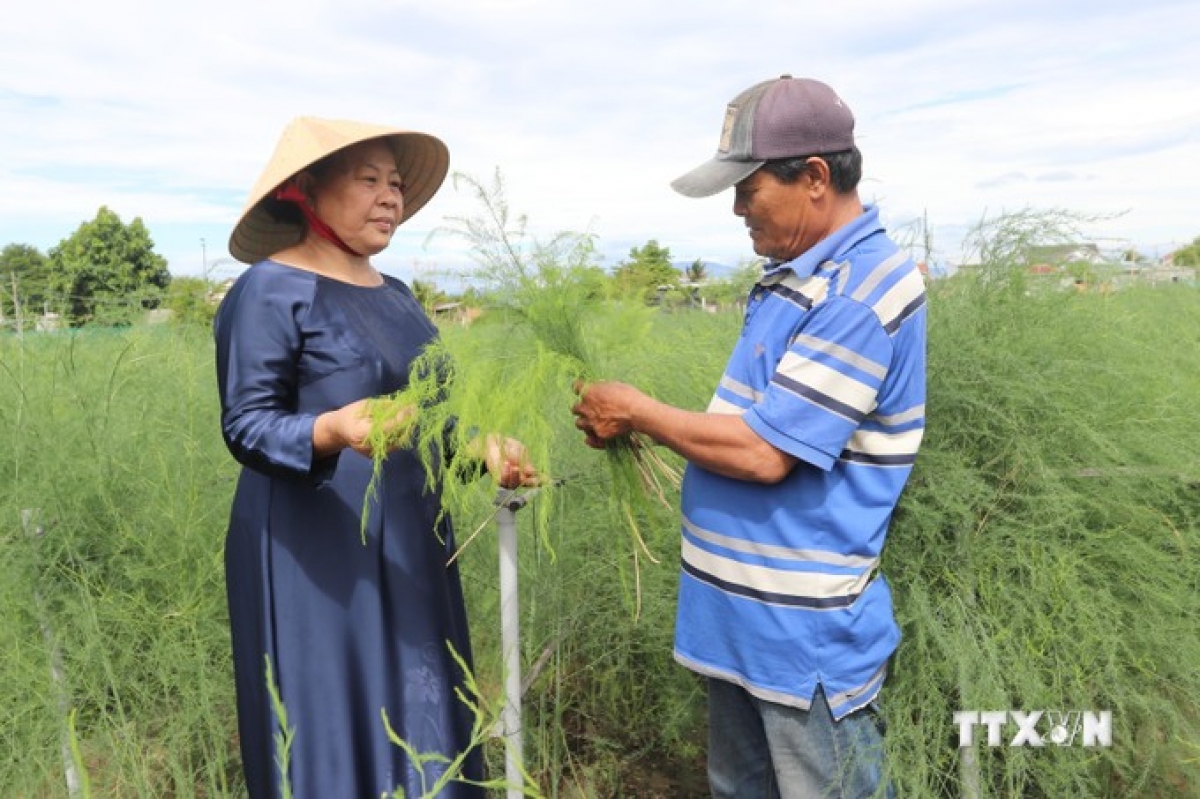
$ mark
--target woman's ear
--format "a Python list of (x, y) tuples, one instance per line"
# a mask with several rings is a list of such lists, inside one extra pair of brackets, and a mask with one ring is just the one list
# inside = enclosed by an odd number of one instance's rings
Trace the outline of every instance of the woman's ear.
[(308, 204), (312, 206), (314, 202), (314, 195), (316, 183), (315, 179), (311, 173), (306, 170), (297, 174), (293, 180), (296, 187), (305, 197)]

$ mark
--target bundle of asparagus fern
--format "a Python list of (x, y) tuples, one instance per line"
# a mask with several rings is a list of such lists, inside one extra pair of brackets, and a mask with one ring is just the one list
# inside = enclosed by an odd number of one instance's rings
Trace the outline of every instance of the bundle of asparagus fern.
[[(458, 172), (451, 177), (456, 188), (467, 188), (480, 207), (478, 215), (451, 217), (430, 236), (449, 234), (465, 242), (478, 269), (470, 277), (487, 288), (491, 335), (448, 330), (418, 358), (406, 389), (374, 403), (372, 438), (377, 473), (388, 450), (398, 444), (417, 448), (430, 481), (440, 486), (446, 507), (455, 507), (478, 473), (478, 440), (483, 433), (505, 433), (521, 440), (548, 483), (557, 479), (554, 437), (575, 398), (574, 386), (600, 379), (619, 378), (621, 353), (631, 352), (648, 333), (653, 311), (641, 302), (626, 302), (609, 295), (610, 282), (598, 265), (592, 235), (563, 232), (548, 242), (537, 242), (526, 234), (526, 218), (510, 216), (499, 171), (489, 185)], [(643, 555), (657, 562), (637, 527), (638, 509), (653, 501), (669, 507), (668, 490), (679, 487), (679, 468), (659, 455), (644, 436), (634, 434), (613, 440), (606, 449), (612, 505), (632, 533), (635, 563)], [(415, 425), (394, 425), (393, 420), (404, 407), (418, 407)]]

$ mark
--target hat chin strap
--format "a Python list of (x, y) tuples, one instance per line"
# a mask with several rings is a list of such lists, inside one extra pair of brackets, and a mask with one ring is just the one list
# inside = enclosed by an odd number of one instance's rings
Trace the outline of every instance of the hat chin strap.
[(348, 254), (358, 257), (366, 257), (363, 253), (359, 253), (344, 242), (331, 227), (318, 217), (310, 205), (307, 197), (292, 180), (275, 191), (273, 196), (277, 200), (291, 203), (298, 207), (305, 218), (310, 230), (319, 236), (329, 241)]

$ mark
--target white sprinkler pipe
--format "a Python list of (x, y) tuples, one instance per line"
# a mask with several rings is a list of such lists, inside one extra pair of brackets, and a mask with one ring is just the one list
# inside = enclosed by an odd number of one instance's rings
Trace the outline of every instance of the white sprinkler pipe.
[(523, 797), (523, 731), (521, 719), (521, 684), (519, 634), (520, 619), (518, 581), (518, 561), (516, 512), (527, 503), (528, 499), (538, 489), (518, 495), (515, 490), (501, 489), (496, 496), (498, 529), (502, 654), (505, 678), (505, 701), (502, 709), (501, 724), (506, 744), (506, 778), (508, 799)]

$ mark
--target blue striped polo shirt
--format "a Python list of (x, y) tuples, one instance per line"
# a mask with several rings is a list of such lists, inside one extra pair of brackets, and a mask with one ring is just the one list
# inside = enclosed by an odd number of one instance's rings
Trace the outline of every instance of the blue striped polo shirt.
[(878, 692), (900, 636), (887, 583), (878, 569), (890, 520), (913, 465), (924, 429), (926, 328), (925, 283), (914, 263), (888, 238), (872, 205), (863, 214), (791, 262), (768, 264), (751, 294), (743, 329), (707, 412), (740, 415), (761, 438), (800, 460), (786, 479), (771, 485), (735, 480), (689, 464), (682, 487), (682, 566), (675, 641), (675, 659), (695, 672), (737, 683), (762, 699), (806, 709), (819, 683), (837, 719), (869, 703)]

